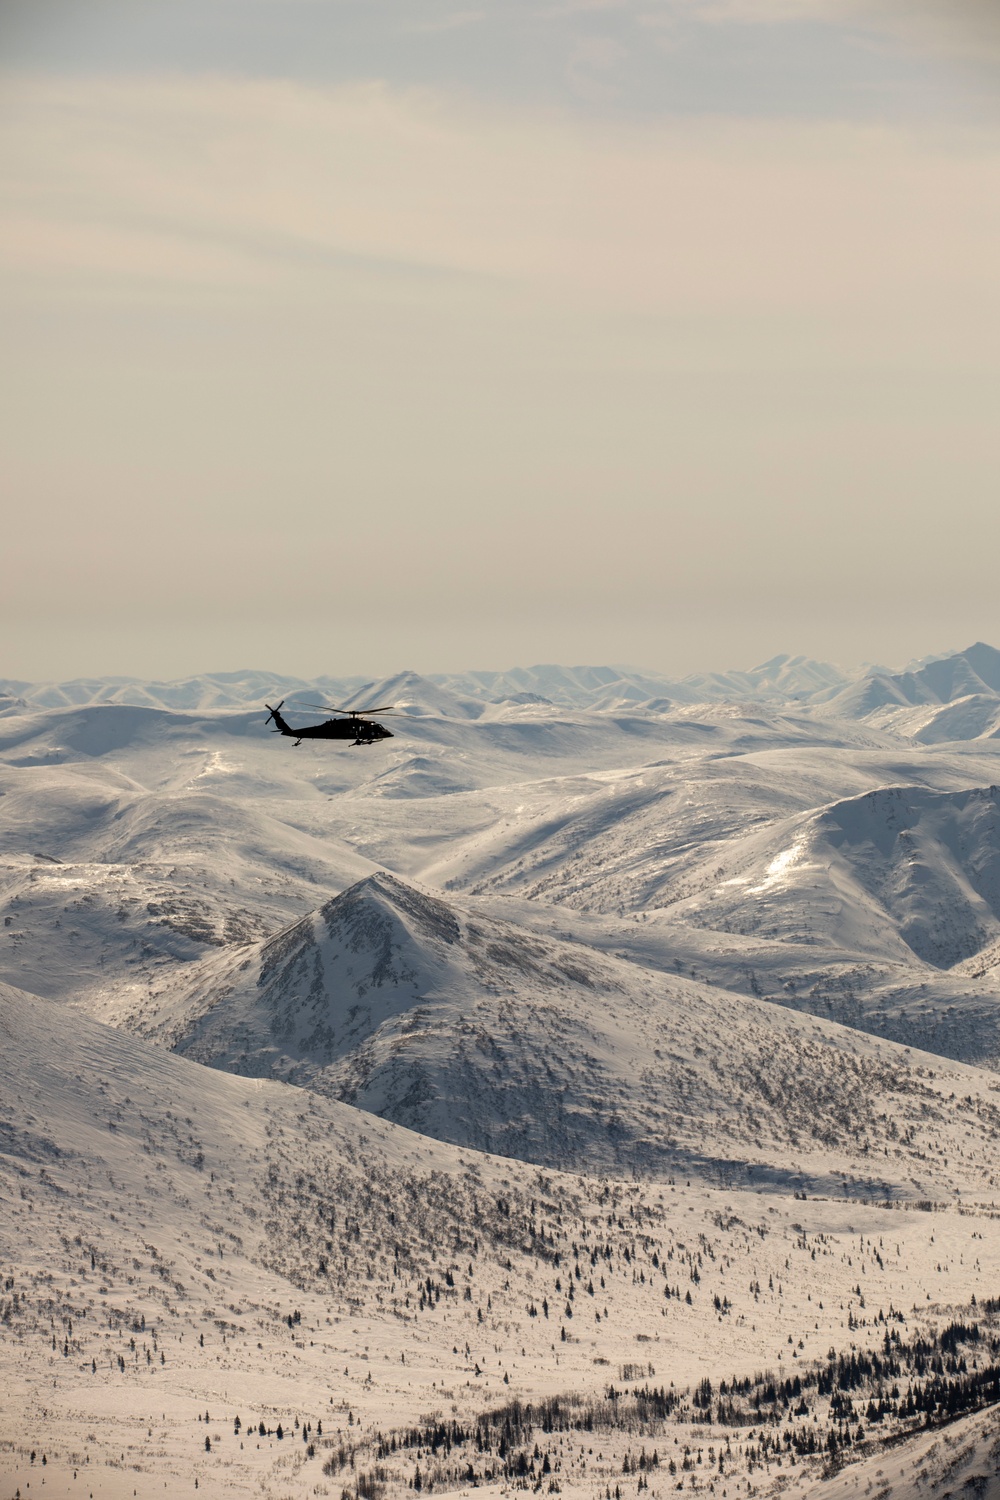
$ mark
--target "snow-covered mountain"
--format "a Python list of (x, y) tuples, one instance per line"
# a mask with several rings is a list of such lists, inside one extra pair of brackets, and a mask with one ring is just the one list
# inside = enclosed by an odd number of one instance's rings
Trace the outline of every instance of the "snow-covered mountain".
[[(0, 1097), (0, 1377), (8, 1394), (0, 1437), (0, 1492), (127, 1495), (201, 1485), (209, 1493), (395, 1499), (420, 1484), (460, 1493), (526, 1487), (592, 1500), (626, 1487), (835, 1494), (838, 1470), (903, 1496), (982, 1486), (1000, 1394), (1000, 1262), (995, 1233), (1000, 1049), (999, 653), (977, 648), (859, 679), (798, 657), (675, 683), (627, 668), (557, 668), (304, 682), (250, 672), (157, 683), (0, 684), (0, 982)], [(398, 703), (393, 739), (365, 749), (271, 737), (261, 704), (274, 693), (295, 704)]]
[(542, 701), (564, 708), (597, 708), (658, 702), (685, 705), (726, 702), (822, 706), (836, 717), (860, 718), (884, 709), (949, 704), (968, 698), (1000, 702), (1000, 651), (980, 641), (961, 652), (927, 658), (920, 664), (896, 673), (884, 667), (846, 669), (800, 655), (780, 654), (754, 668), (689, 674), (682, 678), (632, 667), (539, 665), (502, 670), (420, 674), (409, 669), (380, 679), (326, 675), (308, 680), (256, 669), (200, 675), (164, 683), (115, 676), (43, 684), (0, 678), (0, 714), (24, 706), (51, 708), (104, 704), (194, 711), (257, 706), (274, 694), (287, 700), (355, 708), (383, 702), (399, 704), (403, 712), (476, 718), (484, 705)]
[(258, 716), (224, 715), (213, 723), (157, 710), (109, 707), (31, 715), (5, 721), (0, 729), (0, 899), (4, 912), (0, 975), (49, 997), (76, 998), (134, 980), (136, 975), (198, 958), (209, 948), (246, 942), (279, 926), (372, 868), (349, 847), (296, 830), (281, 818), (281, 781), (268, 783), (257, 776), (242, 751), (250, 726), (260, 739)]
[(1000, 730), (1000, 651), (980, 641), (963, 651), (928, 661), (914, 669), (895, 674), (878, 668), (827, 697), (823, 710), (837, 717), (856, 718), (929, 744), (995, 736)]
[(341, 706), (362, 710), (387, 705), (396, 712), (411, 716), (423, 716), (434, 715), (447, 718), (477, 719), (482, 711), (482, 705), (459, 688), (455, 689), (411, 671), (404, 671), (362, 687), (349, 696)]
[[(979, 1075), (954, 1065), (933, 1084), (922, 1081), (935, 1060), (831, 1023), (531, 933), (378, 873), (272, 938), (202, 964), (186, 974), (180, 994), (162, 993), (114, 1019), (200, 1062), (242, 1073), (299, 1083), (440, 1139), (557, 1168), (663, 1176), (696, 1172), (709, 1180), (783, 1182), (786, 1187), (891, 1197), (913, 1189), (940, 1197), (959, 1185), (958, 1171), (935, 1172), (934, 1132), (952, 1114), (955, 1091), (979, 1093)], [(992, 1111), (984, 1128), (972, 1109), (967, 1192), (992, 1156)]]
[(919, 786), (883, 786), (806, 811), (791, 811), (802, 794), (790, 776), (783, 781), (759, 771), (753, 779), (729, 777), (710, 787), (674, 776), (637, 775), (578, 799), (571, 818), (539, 832), (529, 845), (524, 839), (502, 867), (493, 855), (452, 878), (478, 892), (512, 889), (535, 899), (577, 905), (583, 910), (660, 912), (712, 929), (897, 960), (915, 957), (938, 969), (951, 968), (1000, 938), (1000, 790), (995, 785), (952, 792)]
[[(22, 713), (0, 721), (0, 904), (0, 975), (47, 995), (100, 997), (124, 986), (142, 996), (154, 976), (222, 948), (267, 936), (378, 868), (476, 898), (488, 916), (529, 898), (516, 920), (545, 924), (547, 909), (580, 940), (657, 967), (683, 966), (723, 988), (813, 1007), (822, 1015), (969, 1061), (997, 1057), (990, 908), (976, 885), (992, 858), (990, 820), (980, 821), (981, 841), (951, 852), (934, 831), (950, 800), (997, 781), (995, 752), (985, 744), (945, 753), (825, 717), (718, 706), (658, 715), (588, 713), (522, 703), (474, 721), (426, 715), (396, 720), (396, 738), (372, 751), (290, 744), (268, 734), (263, 714), (228, 711), (188, 714), (110, 706)], [(934, 795), (884, 858), (860, 836), (830, 843), (832, 807), (892, 785)], [(953, 965), (982, 949), (983, 965), (959, 979)], [(815, 859), (788, 856), (801, 839), (817, 845)], [(974, 797), (954, 828), (973, 817)]]
[(164, 683), (115, 676), (41, 684), (0, 678), (0, 713), (6, 702), (44, 708), (113, 704), (193, 711), (257, 705), (274, 693), (291, 701), (316, 702), (342, 707), (361, 707), (382, 702), (400, 704), (402, 710), (477, 718), (477, 705), (541, 700), (563, 707), (587, 708), (672, 699), (684, 703), (755, 699), (777, 702), (803, 702), (842, 689), (858, 675), (802, 656), (780, 656), (746, 671), (693, 674), (675, 681), (659, 673), (618, 666), (576, 666), (543, 665), (499, 671), (419, 674), (409, 669), (381, 679), (323, 676), (309, 680), (256, 670), (206, 674)]

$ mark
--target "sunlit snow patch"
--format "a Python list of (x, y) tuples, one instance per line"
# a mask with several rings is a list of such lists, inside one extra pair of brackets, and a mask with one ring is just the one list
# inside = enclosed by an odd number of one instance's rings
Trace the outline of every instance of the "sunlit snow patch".
[(759, 885), (749, 887), (749, 892), (756, 895), (783, 883), (791, 871), (801, 863), (805, 850), (804, 840), (799, 840), (789, 848), (779, 853), (768, 865), (763, 881)]
[(200, 781), (212, 778), (216, 776), (231, 776), (242, 770), (242, 766), (235, 763), (227, 763), (220, 751), (202, 751), (193, 752), (205, 755), (205, 763), (187, 785), (194, 786)]

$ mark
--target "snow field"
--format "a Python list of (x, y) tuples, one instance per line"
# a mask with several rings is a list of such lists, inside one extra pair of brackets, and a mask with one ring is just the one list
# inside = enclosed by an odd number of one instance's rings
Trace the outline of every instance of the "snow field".
[[(256, 704), (274, 685), (253, 672), (181, 684), (6, 685), (15, 699), (0, 714), (0, 979), (0, 1107), (0, 1496), (193, 1493), (384, 1500), (421, 1490), (664, 1500), (668, 1494), (990, 1495), (998, 1460), (994, 1397), (1000, 1240), (996, 1233), (1000, 904), (994, 658), (979, 646), (950, 662), (858, 680), (799, 658), (677, 685), (617, 669), (540, 669), (425, 681), (406, 673), (368, 693), (406, 708), (394, 739), (371, 753), (271, 740)], [(362, 682), (299, 686), (310, 701), (371, 701)]]

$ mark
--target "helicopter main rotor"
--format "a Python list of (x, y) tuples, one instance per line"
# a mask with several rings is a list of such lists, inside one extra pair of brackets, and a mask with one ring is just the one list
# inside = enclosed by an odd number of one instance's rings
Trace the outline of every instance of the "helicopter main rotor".
[(394, 705), (370, 708), (365, 710), (360, 710), (319, 705), (301, 704), (302, 708), (311, 711), (338, 714), (353, 718), (359, 719), (379, 714), (398, 712)]

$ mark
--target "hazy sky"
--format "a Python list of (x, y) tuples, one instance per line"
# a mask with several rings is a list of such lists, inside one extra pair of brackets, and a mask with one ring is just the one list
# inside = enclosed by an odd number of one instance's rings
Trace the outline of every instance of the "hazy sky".
[(256, 665), (303, 675), (494, 667), (544, 660), (630, 662), (671, 672), (748, 665), (782, 650), (891, 662), (983, 637), (1000, 645), (1000, 108), (1000, 0), (484, 0), (5, 0), (0, 11), (0, 421), (2, 676), (34, 678), (117, 672), (156, 676)]

